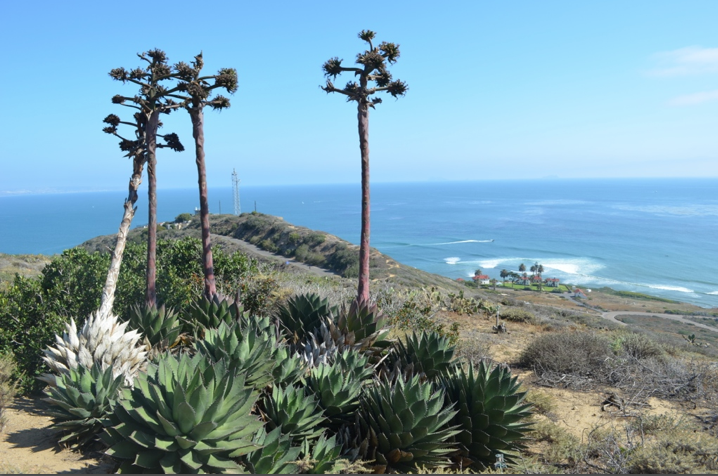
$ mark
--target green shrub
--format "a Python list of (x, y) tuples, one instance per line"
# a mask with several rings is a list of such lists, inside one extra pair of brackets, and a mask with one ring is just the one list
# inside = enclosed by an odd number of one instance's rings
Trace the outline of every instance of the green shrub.
[(660, 345), (643, 334), (630, 333), (620, 336), (614, 343), (614, 349), (636, 359), (660, 358), (664, 355), (664, 351)]
[(304, 244), (298, 246), (294, 252), (294, 256), (298, 261), (305, 262), (309, 253), (309, 249), (308, 245)]
[(258, 246), (264, 250), (274, 253), (278, 252), (278, 248), (276, 244), (268, 238), (260, 242)]
[(301, 236), (299, 233), (295, 232), (291, 232), (288, 236), (288, 239), (290, 243), (295, 244), (299, 243), (301, 240)]
[(533, 340), (523, 351), (520, 357), (520, 362), (523, 366), (532, 368), (539, 374), (565, 374), (589, 378), (599, 376), (605, 360), (612, 355), (609, 341), (605, 338), (596, 334), (587, 332), (567, 332), (565, 333), (550, 333), (542, 335)]
[(175, 223), (179, 223), (188, 222), (192, 220), (193, 215), (189, 213), (180, 213), (175, 219)]
[(325, 242), (326, 238), (324, 234), (316, 232), (312, 232), (306, 237), (304, 241), (312, 247), (315, 247)]
[(9, 354), (0, 354), (0, 433), (2, 432), (7, 420), (6, 416), (4, 414), (5, 409), (11, 404), (15, 396), (17, 389), (15, 382), (13, 382), (12, 377), (15, 372), (15, 364), (12, 358)]
[(325, 264), (326, 260), (325, 256), (320, 253), (310, 252), (307, 255), (305, 262), (310, 265), (317, 266), (322, 266)]
[(501, 311), (500, 317), (504, 320), (511, 322), (530, 323), (535, 322), (536, 319), (534, 314), (526, 310), (522, 309), (515, 308), (511, 308)]

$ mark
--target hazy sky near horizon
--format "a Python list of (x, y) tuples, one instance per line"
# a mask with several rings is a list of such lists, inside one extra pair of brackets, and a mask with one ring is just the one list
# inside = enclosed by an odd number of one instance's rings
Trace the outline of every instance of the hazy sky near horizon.
[[(0, 118), (0, 191), (87, 190), (124, 190), (132, 168), (112, 137), (101, 132), (103, 118), (111, 112), (129, 118), (129, 109), (111, 104), (113, 94), (134, 95), (135, 87), (112, 81), (107, 74), (114, 66), (135, 67), (141, 64), (135, 53), (158, 47), (166, 51), (172, 62), (187, 61), (203, 50), (208, 73), (223, 67), (237, 68), (240, 85), (229, 110), (219, 113), (207, 110), (205, 130), (209, 186), (230, 186), (233, 167), (246, 185), (358, 182), (360, 167), (355, 105), (319, 89), (324, 82), (321, 64), (337, 55), (349, 66), (365, 45), (355, 36), (362, 28), (377, 31), (377, 39), (401, 44), (401, 56), (391, 73), (409, 84), (407, 96), (396, 101), (389, 97), (369, 117), (373, 182), (411, 181), (599, 177), (718, 177), (718, 29), (718, 2), (711, 0), (674, 1), (650, 0), (583, 2), (568, 0), (494, 2), (484, 1), (406, 1), (358, 4), (349, 2), (193, 2), (179, 1), (129, 2), (2, 2), (0, 39), (5, 46), (0, 77), (3, 112)], [(185, 188), (197, 184), (190, 117), (183, 110), (164, 118), (163, 132), (177, 131), (187, 150), (178, 154), (163, 149), (158, 156), (158, 187)], [(335, 82), (341, 85), (352, 78), (345, 75)]]

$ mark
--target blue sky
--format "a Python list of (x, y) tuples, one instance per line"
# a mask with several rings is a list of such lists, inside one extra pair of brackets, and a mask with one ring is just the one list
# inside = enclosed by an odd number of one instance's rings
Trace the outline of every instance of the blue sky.
[[(206, 113), (207, 166), (210, 186), (229, 186), (233, 167), (246, 185), (359, 182), (359, 154), (355, 106), (320, 90), (323, 61), (337, 55), (350, 64), (364, 45), (355, 35), (364, 28), (377, 31), (379, 39), (401, 44), (401, 57), (391, 72), (409, 84), (408, 96), (397, 101), (389, 98), (370, 115), (372, 178), (374, 182), (529, 178), (718, 176), (718, 38), (716, 1), (523, 1), (505, 2), (390, 2), (358, 4), (349, 2), (162, 2), (3, 2), (0, 10), (3, 53), (0, 81), (3, 109), (0, 119), (0, 191), (95, 190), (124, 190), (131, 168), (112, 137), (101, 132), (103, 118), (111, 112), (130, 117), (126, 109), (109, 103), (114, 93), (132, 94), (134, 89), (111, 80), (107, 74), (112, 67), (140, 65), (135, 53), (156, 47), (166, 50), (172, 62), (189, 60), (202, 49), (209, 72), (228, 66), (237, 68), (241, 84), (228, 111)], [(166, 118), (164, 132), (177, 131), (189, 151), (179, 154), (161, 150), (157, 176), (160, 188), (194, 188), (196, 177), (189, 117), (183, 111)]]

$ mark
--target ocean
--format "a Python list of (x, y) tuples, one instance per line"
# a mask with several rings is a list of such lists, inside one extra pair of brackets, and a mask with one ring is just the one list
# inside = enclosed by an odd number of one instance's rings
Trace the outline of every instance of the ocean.
[[(452, 278), (469, 278), (477, 268), (498, 280), (501, 269), (516, 270), (520, 264), (542, 263), (545, 276), (588, 288), (608, 287), (645, 293), (709, 307), (718, 307), (718, 276), (715, 269), (718, 259), (718, 179), (624, 179), (558, 180), (372, 184), (372, 246), (404, 264)], [(0, 196), (0, 252), (13, 254), (30, 253), (54, 254), (98, 235), (117, 233), (125, 192), (76, 193)], [(358, 185), (270, 186), (241, 188), (241, 209), (277, 215), (294, 224), (331, 233), (358, 244), (360, 221), (360, 189)], [(198, 203), (197, 189), (158, 191), (158, 221), (169, 221), (182, 212), (193, 212)], [(231, 186), (209, 190), (211, 213), (233, 213), (233, 198)], [(146, 194), (143, 186), (133, 227), (147, 223)]]

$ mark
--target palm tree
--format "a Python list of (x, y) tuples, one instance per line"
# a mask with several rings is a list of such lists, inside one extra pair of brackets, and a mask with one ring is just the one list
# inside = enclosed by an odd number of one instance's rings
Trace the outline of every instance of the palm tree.
[(544, 270), (544, 269), (543, 265), (537, 263), (537, 272), (540, 278)]
[(140, 87), (139, 95), (131, 97), (116, 95), (111, 99), (114, 104), (118, 104), (135, 109), (145, 116), (143, 120), (148, 186), (148, 235), (146, 285), (146, 303), (147, 307), (156, 306), (156, 247), (157, 239), (156, 230), (157, 226), (156, 173), (156, 163), (157, 131), (160, 126), (160, 114), (168, 113), (180, 106), (167, 97), (167, 89), (159, 83), (172, 79), (172, 72), (167, 63), (168, 58), (162, 50), (155, 49), (137, 55), (141, 59), (149, 64), (143, 68), (139, 67), (129, 71), (124, 68), (116, 68), (110, 71), (109, 75), (114, 79), (123, 83), (129, 82)]
[(490, 281), (493, 287), (493, 290), (496, 291), (497, 280), (494, 278), (493, 277)]
[[(357, 102), (358, 129), (361, 155), (362, 182), (362, 217), (357, 302), (367, 303), (369, 299), (370, 216), (369, 159), (369, 110), (382, 102), (380, 98), (370, 96), (378, 92), (386, 92), (395, 98), (405, 95), (408, 88), (407, 84), (399, 80), (392, 80), (392, 76), (387, 70), (387, 64), (394, 64), (400, 56), (399, 45), (392, 43), (383, 42), (375, 47), (373, 43), (375, 32), (363, 29), (357, 36), (368, 44), (368, 49), (357, 55), (356, 63), (359, 67), (343, 67), (341, 58), (335, 57), (325, 62), (323, 68), (326, 79), (326, 85), (321, 87), (326, 93), (339, 93), (347, 97), (348, 101)], [(329, 78), (336, 79), (342, 72), (351, 72), (359, 81), (349, 81), (343, 89), (336, 88)], [(368, 86), (371, 81), (375, 83), (373, 87)]]
[[(114, 302), (115, 292), (124, 250), (130, 225), (136, 210), (134, 206), (138, 199), (138, 190), (141, 183), (143, 169), (147, 159), (145, 125), (146, 116), (139, 112), (134, 114), (135, 123), (121, 121), (117, 115), (111, 113), (102, 121), (108, 125), (102, 131), (120, 138), (120, 149), (128, 154), (124, 155), (131, 158), (133, 163), (133, 173), (128, 184), (128, 196), (124, 203), (124, 212), (118, 232), (115, 246), (113, 250), (110, 266), (102, 292), (99, 315), (105, 315), (111, 312)], [(164, 135), (157, 134), (165, 139), (166, 144), (157, 144), (158, 147), (168, 147), (176, 151), (184, 150), (176, 134), (172, 133)], [(117, 128), (121, 124), (128, 125), (134, 128), (135, 139), (131, 140), (119, 135)]]
[(503, 280), (504, 285), (506, 281), (506, 278), (510, 276), (510, 272), (508, 270), (504, 269), (502, 269), (500, 273), (500, 276)]
[(181, 105), (188, 111), (192, 121), (199, 189), (200, 209), (200, 216), (203, 256), (202, 261), (204, 277), (204, 295), (211, 300), (216, 293), (216, 285), (210, 236), (208, 196), (206, 174), (204, 140), (204, 107), (209, 106), (216, 110), (221, 110), (230, 107), (229, 99), (220, 95), (210, 97), (214, 89), (223, 88), (231, 95), (239, 88), (236, 69), (227, 68), (221, 69), (216, 75), (200, 76), (204, 63), (202, 53), (196, 56), (191, 66), (183, 62), (178, 63), (174, 68), (176, 76), (180, 81), (176, 88), (169, 92), (172, 97), (182, 99)]
[(521, 271), (522, 273), (526, 271), (526, 266), (522, 263), (521, 263), (518, 269), (520, 273)]

